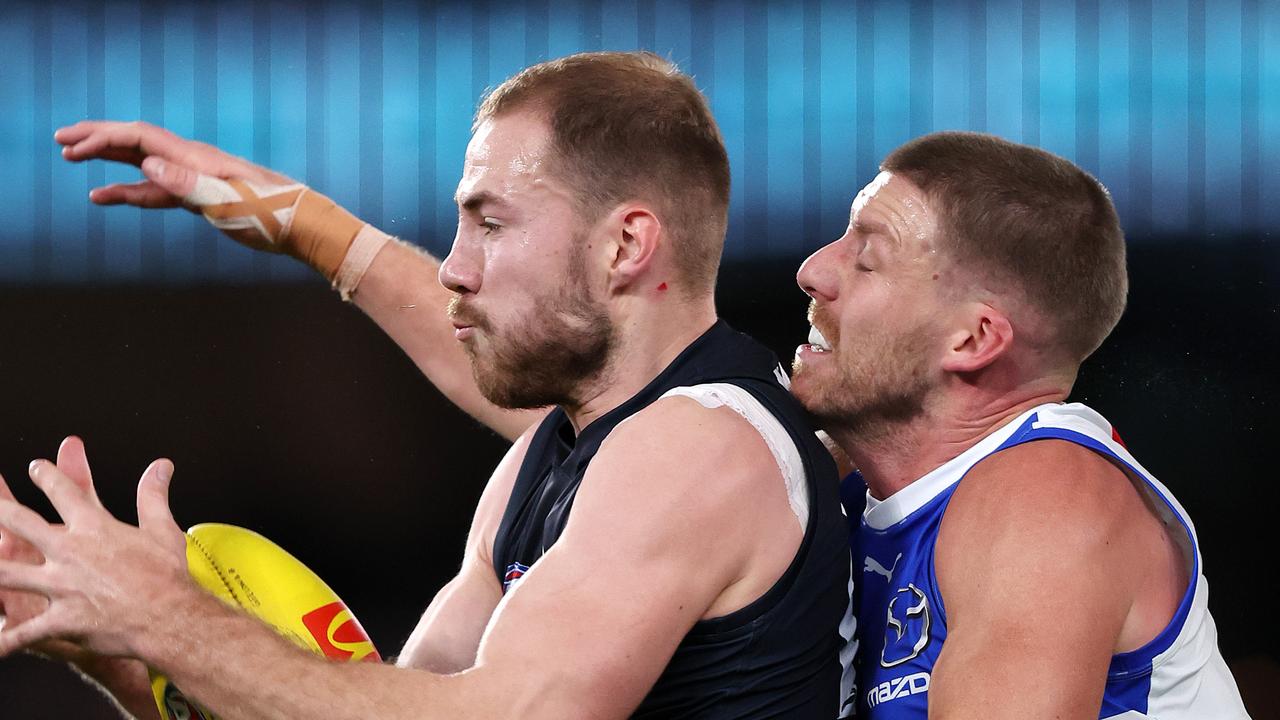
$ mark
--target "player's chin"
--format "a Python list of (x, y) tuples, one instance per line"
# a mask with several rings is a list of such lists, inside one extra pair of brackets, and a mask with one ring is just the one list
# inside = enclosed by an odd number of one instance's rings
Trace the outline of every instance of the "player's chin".
[(793, 383), (803, 375), (813, 376), (819, 374), (828, 369), (833, 359), (831, 351), (808, 344), (802, 344), (797, 347), (793, 358), (792, 369), (792, 379)]
[(820, 371), (810, 365), (806, 365), (798, 356), (793, 364), (790, 391), (795, 398), (807, 409), (812, 409), (812, 406), (818, 402), (821, 392)]

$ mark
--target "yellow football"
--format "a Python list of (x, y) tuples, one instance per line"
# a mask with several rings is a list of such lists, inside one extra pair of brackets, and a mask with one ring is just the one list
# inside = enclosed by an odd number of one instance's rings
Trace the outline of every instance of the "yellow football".
[[(341, 599), (317, 576), (297, 559), (269, 540), (253, 531), (230, 525), (211, 523), (194, 526), (187, 531), (187, 557), (189, 572), (198, 584), (231, 606), (240, 608), (276, 629), (282, 635), (301, 647), (334, 660), (380, 662), (380, 657), (366, 633)], [(161, 717), (167, 720), (216, 720), (216, 716), (189, 700), (161, 674), (152, 671), (151, 686)]]

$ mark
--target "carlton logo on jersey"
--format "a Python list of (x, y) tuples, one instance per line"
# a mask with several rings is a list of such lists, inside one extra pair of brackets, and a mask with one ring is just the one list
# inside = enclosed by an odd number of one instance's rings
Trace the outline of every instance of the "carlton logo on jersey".
[(514, 562), (507, 566), (503, 581), (503, 592), (504, 594), (513, 589), (528, 571), (530, 567), (518, 562)]
[(924, 593), (909, 582), (908, 587), (899, 589), (889, 601), (887, 611), (887, 625), (880, 666), (888, 668), (900, 665), (918, 656), (930, 641), (930, 615), (927, 598)]

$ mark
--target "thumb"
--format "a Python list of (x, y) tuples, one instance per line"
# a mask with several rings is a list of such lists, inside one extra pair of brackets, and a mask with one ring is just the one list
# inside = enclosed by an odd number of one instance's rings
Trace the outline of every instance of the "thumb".
[(174, 467), (169, 459), (157, 459), (150, 464), (140, 479), (137, 496), (137, 509), (140, 528), (159, 541), (167, 548), (185, 554), (185, 535), (174, 519), (169, 504), (169, 489)]
[(141, 165), (141, 169), (145, 176), (154, 183), (170, 193), (180, 198), (184, 198), (194, 191), (198, 174), (194, 171), (176, 163), (162, 159), (155, 155), (151, 155), (144, 159)]

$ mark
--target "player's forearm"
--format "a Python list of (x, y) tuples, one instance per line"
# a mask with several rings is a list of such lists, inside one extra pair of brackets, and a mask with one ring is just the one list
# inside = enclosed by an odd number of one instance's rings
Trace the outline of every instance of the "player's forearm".
[(446, 676), (374, 663), (335, 663), (299, 649), (253, 618), (227, 607), (208, 595), (192, 595), (170, 609), (163, 627), (154, 627), (137, 641), (136, 651), (161, 671), (187, 695), (225, 720), (297, 720), (320, 717), (329, 720), (420, 720), (498, 717), (506, 705), (497, 686), (491, 693), (476, 692), (477, 684), (462, 675)]
[(460, 343), (455, 339), (446, 309), (452, 294), (437, 281), (439, 261), (414, 246), (399, 240), (394, 240), (383, 246), (362, 278), (352, 300), (402, 348), (426, 376), (450, 401), (485, 425), (512, 441), (542, 416), (543, 411), (510, 411), (495, 406), (481, 395), (471, 374), (470, 363)]

